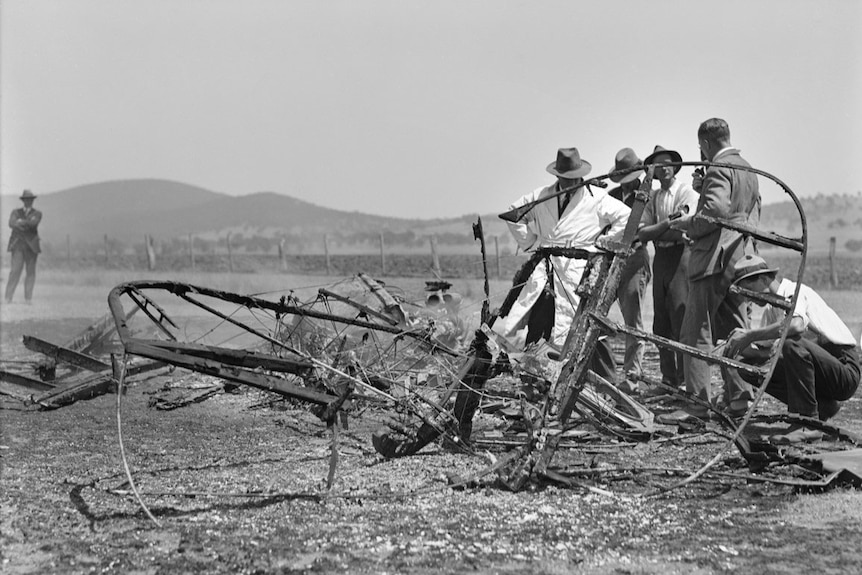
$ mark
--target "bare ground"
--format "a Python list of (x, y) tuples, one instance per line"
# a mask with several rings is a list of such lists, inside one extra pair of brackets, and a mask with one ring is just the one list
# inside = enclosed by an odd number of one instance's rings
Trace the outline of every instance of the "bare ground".
[[(160, 386), (200, 378), (178, 371), (132, 386), (123, 399), (123, 430), (129, 463), (145, 501), (161, 525), (152, 524), (128, 492), (117, 437), (115, 394), (48, 412), (25, 411), (13, 400), (2, 401), (0, 544), (2, 573), (464, 573), (704, 573), (727, 572), (784, 573), (850, 573), (862, 568), (862, 497), (847, 488), (807, 495), (787, 486), (747, 481), (748, 469), (732, 449), (715, 469), (739, 476), (711, 476), (659, 496), (649, 496), (678, 478), (649, 468), (694, 470), (726, 446), (726, 439), (713, 433), (681, 433), (669, 429), (650, 443), (627, 443), (597, 434), (558, 454), (555, 463), (597, 472), (578, 481), (610, 493), (545, 485), (514, 494), (495, 487), (490, 478), (460, 491), (446, 486), (447, 472), (467, 476), (487, 466), (487, 460), (453, 453), (434, 443), (415, 457), (386, 461), (375, 453), (368, 438), (378, 419), (373, 410), (351, 420), (349, 430), (340, 432), (337, 480), (329, 497), (322, 488), (329, 467), (330, 433), (311, 413), (254, 391), (218, 395), (205, 402), (165, 413), (148, 407), (148, 399)], [(4, 358), (23, 332), (59, 342), (86, 326), (93, 316), (63, 320), (36, 307), (3, 325)], [(859, 401), (851, 400), (834, 421), (852, 432), (861, 432)], [(487, 431), (500, 423), (484, 415), (477, 426)], [(780, 406), (767, 402), (764, 409), (777, 411)]]

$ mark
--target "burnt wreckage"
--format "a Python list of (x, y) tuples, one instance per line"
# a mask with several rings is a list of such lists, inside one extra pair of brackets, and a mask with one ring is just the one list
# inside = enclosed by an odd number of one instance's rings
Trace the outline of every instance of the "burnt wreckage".
[[(121, 403), (125, 379), (138, 371), (171, 365), (240, 385), (261, 389), (310, 406), (335, 437), (352, 411), (374, 409), (385, 416), (371, 440), (376, 451), (387, 458), (410, 456), (441, 437), (450, 448), (473, 454), (482, 441), (471, 440), (473, 418), (489, 380), (508, 372), (529, 383), (529, 392), (509, 393), (509, 409), (518, 412), (521, 431), (513, 441), (497, 443), (509, 449), (484, 472), (497, 474), (499, 484), (515, 491), (542, 479), (566, 485), (576, 485), (563, 469), (553, 466), (556, 450), (577, 447), (567, 432), (584, 423), (627, 440), (649, 440), (656, 431), (652, 411), (620, 391), (589, 368), (591, 357), (600, 336), (624, 333), (680, 353), (702, 358), (713, 364), (754, 374), (760, 382), (768, 381), (789, 328), (790, 314), (785, 321), (780, 340), (766, 364), (754, 366), (612, 322), (608, 315), (627, 256), (632, 252), (639, 222), (652, 185), (654, 165), (647, 168), (621, 242), (598, 251), (561, 250), (562, 255), (588, 260), (578, 291), (581, 300), (563, 349), (530, 353), (513, 348), (490, 328), (512, 302), (514, 290), (495, 313), (490, 311), (488, 272), (485, 264), (484, 300), (479, 329), (466, 329), (456, 310), (444, 305), (431, 308), (410, 303), (398, 290), (364, 274), (319, 289), (309, 302), (291, 293), (276, 300), (169, 281), (135, 281), (115, 286), (107, 301), (124, 353), (113, 360), (113, 378), (99, 376), (100, 391), (110, 382), (118, 388), (118, 425), (122, 450)], [(795, 306), (805, 265), (808, 238), (804, 214), (798, 198), (782, 181), (758, 169), (702, 161), (667, 163), (671, 166), (718, 166), (749, 171), (773, 182), (793, 200), (801, 221), (802, 237), (790, 238), (718, 218), (696, 216), (764, 243), (798, 253), (797, 289), (790, 300), (731, 287), (749, 299), (791, 310)], [(750, 441), (743, 433), (767, 387), (761, 384), (747, 414), (738, 422), (707, 404), (729, 439), (711, 460), (668, 489), (696, 480), (735, 446), (755, 474), (773, 462), (807, 463), (763, 442)], [(30, 342), (30, 348), (82, 367), (87, 355), (70, 347)], [(855, 445), (858, 440), (849, 433), (819, 421), (797, 418)], [(486, 263), (484, 236), (480, 219), (472, 229)], [(529, 204), (499, 217), (516, 222), (533, 206)], [(131, 328), (133, 316), (148, 320), (144, 330)], [(335, 448), (326, 488), (332, 485), (337, 459)], [(580, 185), (601, 183), (613, 174), (606, 174)], [(470, 480), (453, 475), (451, 481), (466, 485)], [(124, 458), (129, 484), (134, 488), (132, 473)], [(108, 363), (92, 358), (100, 364), (93, 371), (108, 369)], [(177, 312), (186, 319), (182, 326), (172, 318)], [(641, 380), (656, 386), (664, 385), (645, 376)], [(513, 288), (524, 280), (516, 273)]]
[[(570, 485), (570, 480), (552, 464), (575, 414), (604, 431), (630, 439), (649, 439), (655, 430), (651, 411), (606, 382), (589, 367), (598, 338), (622, 332), (707, 362), (752, 373), (762, 382), (769, 381), (792, 318), (787, 313), (780, 340), (766, 364), (755, 366), (612, 322), (608, 316), (625, 262), (635, 242), (638, 225), (652, 185), (654, 166), (648, 167), (620, 243), (595, 253), (569, 249), (564, 255), (588, 260), (578, 291), (581, 299), (571, 329), (552, 369), (530, 369), (531, 356), (513, 348), (490, 329), (500, 312), (490, 312), (487, 265), (480, 325), (469, 344), (460, 346), (442, 341), (440, 329), (451, 315), (420, 316), (406, 301), (369, 276), (361, 274), (339, 287), (320, 289), (314, 301), (302, 303), (291, 297), (273, 301), (171, 282), (133, 282), (115, 287), (108, 302), (127, 356), (139, 356), (202, 372), (314, 405), (319, 418), (332, 429), (338, 426), (338, 415), (367, 400), (389, 413), (386, 423), (372, 435), (373, 447), (386, 458), (409, 456), (441, 437), (453, 448), (472, 453), (471, 425), (486, 382), (521, 360), (516, 372), (532, 381), (533, 392), (528, 401), (521, 393), (516, 400), (526, 434), (490, 467), (502, 485), (517, 492), (529, 482), (544, 479)], [(178, 342), (167, 315), (146, 293), (155, 290), (169, 293), (240, 329), (265, 344), (254, 351)], [(775, 183), (792, 199), (800, 216), (802, 238), (789, 238), (736, 222), (705, 216), (696, 216), (764, 243), (798, 253), (797, 289), (790, 300), (731, 287), (749, 299), (791, 310), (795, 305), (805, 265), (808, 238), (804, 213), (797, 197), (783, 182), (766, 172), (752, 168), (703, 161), (668, 163), (672, 166), (719, 166), (750, 171)], [(783, 455), (778, 450), (747, 440), (743, 433), (766, 389), (761, 384), (746, 415), (738, 422), (708, 405), (730, 436), (724, 450), (677, 485), (696, 480), (734, 445), (754, 473)], [(157, 326), (160, 339), (133, 338), (125, 325), (127, 315), (120, 302), (125, 295)], [(831, 431), (854, 444), (852, 435), (812, 419), (805, 423)], [(486, 263), (484, 236), (480, 219), (472, 229)], [(533, 206), (529, 204), (499, 217), (517, 222)], [(603, 183), (611, 173), (581, 183)], [(502, 314), (512, 303), (513, 291), (502, 305)], [(246, 320), (237, 319), (237, 308), (250, 315)], [(516, 273), (514, 288), (522, 281)], [(661, 381), (644, 381), (661, 387)]]

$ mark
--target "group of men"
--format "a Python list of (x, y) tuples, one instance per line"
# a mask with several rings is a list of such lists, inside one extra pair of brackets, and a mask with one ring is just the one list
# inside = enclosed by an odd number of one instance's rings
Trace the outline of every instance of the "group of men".
[[(695, 171), (691, 185), (677, 178), (682, 160), (680, 153), (658, 146), (642, 162), (630, 147), (619, 151), (609, 178), (619, 186), (607, 192), (584, 182), (592, 167), (575, 148), (562, 148), (547, 169), (557, 181), (520, 198), (509, 209), (528, 209), (525, 216), (508, 226), (521, 250), (535, 254), (514, 288), (518, 299), (504, 306), (496, 331), (522, 345), (544, 339), (555, 346), (563, 345), (580, 301), (576, 291), (587, 261), (572, 254), (599, 251), (597, 245), (621, 242), (644, 169), (654, 164), (654, 184), (639, 224), (638, 237), (620, 275), (617, 299), (626, 325), (642, 330), (641, 309), (648, 283), (653, 281), (654, 333), (710, 354), (723, 341), (728, 355), (750, 362), (757, 343), (781, 338), (781, 326), (774, 309), (768, 309), (769, 327), (750, 328), (749, 300), (729, 289), (734, 282), (755, 283), (754, 289), (792, 296), (795, 284), (777, 277), (759, 256), (752, 237), (711, 221), (709, 217), (757, 227), (762, 204), (756, 175), (731, 142), (727, 122), (714, 117), (700, 124), (697, 134), (702, 160), (716, 164)], [(827, 419), (837, 412), (838, 402), (853, 396), (860, 381), (859, 348), (848, 328), (811, 289), (801, 286), (806, 297), (795, 309), (791, 330), (766, 391), (787, 404), (790, 412)], [(662, 383), (674, 387), (684, 385), (692, 398), (683, 408), (659, 417), (661, 423), (672, 424), (707, 418), (716, 404), (712, 399), (710, 363), (692, 355), (659, 348)], [(723, 410), (734, 419), (746, 414), (754, 395), (751, 385), (761, 383), (735, 369), (722, 367)], [(638, 392), (644, 343), (639, 338), (627, 335), (622, 375), (614, 381), (624, 392)], [(791, 429), (778, 441), (803, 441), (813, 437), (810, 431)], [(599, 340), (596, 356), (612, 359), (608, 342)], [(646, 243), (653, 242), (654, 254), (651, 270)], [(662, 389), (648, 388), (640, 391), (648, 396), (662, 393)], [(824, 309), (832, 313), (824, 326)], [(752, 273), (752, 261), (763, 268)], [(608, 365), (594, 358), (593, 366)], [(613, 368), (602, 375), (614, 376)]]

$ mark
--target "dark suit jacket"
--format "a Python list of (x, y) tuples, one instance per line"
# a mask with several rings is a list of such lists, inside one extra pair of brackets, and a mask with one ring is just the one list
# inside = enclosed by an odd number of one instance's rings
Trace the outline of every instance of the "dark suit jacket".
[[(695, 215), (703, 214), (755, 226), (759, 224), (761, 201), (756, 173), (741, 170), (711, 166), (706, 171)], [(687, 234), (692, 240), (689, 268), (690, 279), (695, 280), (718, 274), (724, 274), (726, 281), (732, 281), (734, 263), (745, 254), (757, 252), (752, 238), (746, 238), (739, 232), (701, 221), (695, 218), (688, 227)], [(714, 158), (713, 162), (750, 167), (735, 148), (730, 148)]]
[(38, 226), (42, 218), (42, 214), (39, 210), (31, 209), (30, 213), (25, 216), (24, 208), (19, 208), (12, 211), (9, 221), (9, 225), (12, 229), (10, 240), (8, 246), (7, 251), (12, 252), (18, 249), (28, 249), (35, 253), (40, 253), (40, 245), (38, 233)]

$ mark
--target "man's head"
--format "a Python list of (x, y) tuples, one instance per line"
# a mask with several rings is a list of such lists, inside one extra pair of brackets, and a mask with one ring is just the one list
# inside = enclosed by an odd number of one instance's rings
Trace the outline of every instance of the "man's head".
[(768, 291), (769, 287), (776, 278), (778, 273), (778, 268), (770, 268), (766, 261), (758, 255), (745, 255), (737, 261), (734, 267), (734, 284), (742, 288), (757, 292), (761, 292)]
[[(659, 145), (655, 145), (653, 153), (644, 160), (645, 165), (678, 162), (682, 162), (682, 157), (677, 151), (666, 149)], [(664, 166), (662, 167), (655, 167), (654, 176), (662, 182), (670, 182), (680, 170), (681, 166)]]
[(24, 204), (24, 206), (28, 208), (31, 207), (36, 197), (36, 195), (32, 193), (32, 191), (28, 189), (25, 189), (20, 197), (20, 198)]
[(726, 147), (730, 146), (730, 131), (727, 122), (718, 118), (711, 118), (700, 124), (698, 131), (698, 141), (703, 157), (710, 162), (720, 150)]
[(635, 170), (623, 175), (610, 175), (611, 182), (619, 183), (624, 189), (631, 189), (636, 188), (639, 184), (639, 177), (642, 171), (634, 168), (641, 168), (644, 164), (631, 148), (623, 148), (616, 154), (614, 166), (610, 171), (611, 173), (629, 169)]

